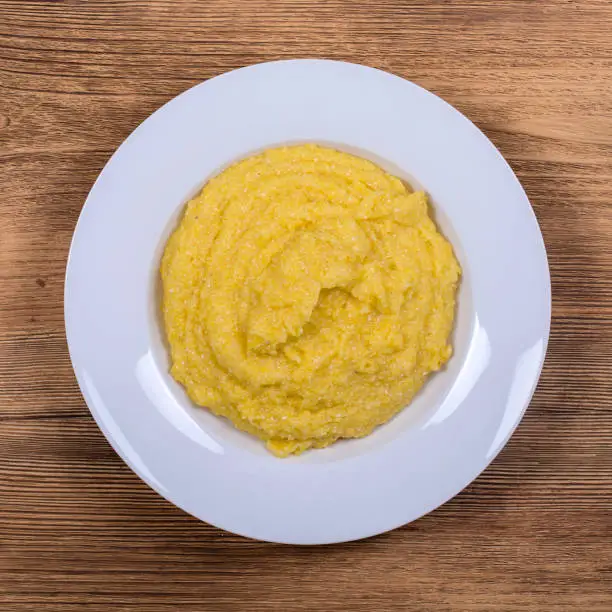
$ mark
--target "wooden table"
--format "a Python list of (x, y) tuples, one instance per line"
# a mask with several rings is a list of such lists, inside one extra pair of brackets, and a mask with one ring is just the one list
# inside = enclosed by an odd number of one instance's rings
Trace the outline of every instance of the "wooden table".
[[(128, 0), (48, 1), (0, 0), (0, 611), (91, 611), (338, 610), (612, 611), (612, 4), (609, 0), (469, 2), (314, 0)], [(553, 285), (553, 321), (549, 352), (538, 390), (520, 428), (492, 466), (459, 496), (430, 515), (397, 531), (362, 542), (315, 548), (288, 547), (245, 540), (203, 524), (170, 505), (140, 481), (113, 452), (91, 418), (75, 382), (65, 343), (62, 305), (64, 269), (71, 235), (88, 190), (115, 148), (153, 110), (188, 87), (224, 71), (255, 62), (304, 56), (334, 58), (369, 64), (404, 76), (439, 94), (470, 117), (490, 137), (515, 169), (535, 208), (548, 249)]]

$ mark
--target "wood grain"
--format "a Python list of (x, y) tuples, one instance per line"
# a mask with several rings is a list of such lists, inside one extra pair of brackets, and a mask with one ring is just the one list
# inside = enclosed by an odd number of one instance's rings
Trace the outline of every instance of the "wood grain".
[[(55, 1), (0, 0), (0, 477), (0, 611), (92, 611), (325, 610), (612, 611), (612, 84), (612, 4), (607, 0), (422, 1), (288, 0), (122, 0)], [(62, 298), (64, 270), (71, 234), (89, 188), (115, 148), (153, 110), (191, 85), (227, 70), (259, 61), (305, 56), (344, 59), (387, 69), (429, 88), (463, 111), (490, 137), (515, 169), (533, 204), (545, 238), (553, 281), (553, 323), (548, 357), (538, 389), (521, 427), (492, 466), (459, 496), (430, 515), (403, 528), (368, 541), (317, 548), (302, 548), (252, 542), (197, 522), (149, 490), (114, 454), (90, 417), (73, 377), (64, 338)]]

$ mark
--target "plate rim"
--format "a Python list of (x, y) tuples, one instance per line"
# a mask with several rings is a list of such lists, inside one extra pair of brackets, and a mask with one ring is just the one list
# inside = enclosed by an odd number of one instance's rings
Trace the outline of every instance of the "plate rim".
[(538, 232), (546, 273), (546, 286), (542, 288), (547, 298), (547, 314), (543, 336), (543, 349), (537, 371), (531, 383), (530, 389), (520, 413), (516, 417), (512, 426), (507, 430), (502, 443), (480, 468), (474, 477), (445, 498), (442, 502), (425, 511), (417, 517), (410, 519), (408, 523), (427, 514), (454, 497), (486, 470), (505, 446), (520, 423), (533, 397), (540, 379), (547, 351), (551, 325), (552, 303), (551, 281), (545, 242), (536, 216), (525, 190), (507, 161), (498, 149), (470, 119), (442, 98), (420, 86), (397, 75), (361, 64), (332, 60), (313, 58), (304, 58), (263, 62), (235, 69), (218, 75), (195, 85), (173, 97), (144, 119), (119, 146), (108, 159), (89, 192), (76, 223), (68, 252), (64, 282), (64, 322), (71, 363), (81, 392), (91, 413), (97, 424), (115, 451), (134, 473), (165, 499), (195, 517), (230, 532), (249, 538), (272, 542), (292, 544), (324, 544), (350, 541), (368, 538), (397, 528), (407, 523), (402, 521), (382, 529), (375, 527), (369, 531), (365, 529), (363, 535), (342, 539), (324, 538), (320, 541), (304, 542), (290, 540), (270, 539), (231, 527), (225, 526), (220, 522), (203, 519), (182, 504), (178, 504), (158, 486), (145, 467), (137, 465), (132, 458), (125, 454), (123, 446), (116, 433), (109, 430), (107, 424), (93, 406), (88, 388), (79, 372), (79, 368), (74, 355), (74, 339), (72, 342), (67, 305), (70, 299), (71, 283), (71, 269), (73, 268), (74, 244), (85, 214), (92, 201), (91, 195), (100, 181), (105, 170), (120, 151), (137, 134), (142, 130), (145, 123), (164, 109), (178, 98), (209, 82), (225, 78), (230, 75), (262, 66), (277, 64), (289, 64), (309, 62), (350, 65), (375, 71), (402, 81), (440, 100), (451, 112), (459, 115), (486, 138), (498, 158), (507, 168), (520, 188)]

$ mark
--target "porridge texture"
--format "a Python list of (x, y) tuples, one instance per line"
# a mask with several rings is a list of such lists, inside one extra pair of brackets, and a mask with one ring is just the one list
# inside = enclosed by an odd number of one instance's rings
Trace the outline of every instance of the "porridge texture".
[(198, 196), (187, 204), (183, 217), (166, 245), (161, 266), (164, 323), (171, 354), (171, 373), (195, 403), (231, 421), (238, 428), (262, 439), (271, 452), (280, 457), (330, 445), (338, 439), (364, 437), (408, 405), (430, 374), (440, 369), (453, 353), (448, 339), (452, 330), (460, 268), (449, 242), (441, 235), (429, 213), (426, 193), (412, 191), (405, 183), (364, 159), (315, 144), (274, 148), (234, 164), (209, 181)]

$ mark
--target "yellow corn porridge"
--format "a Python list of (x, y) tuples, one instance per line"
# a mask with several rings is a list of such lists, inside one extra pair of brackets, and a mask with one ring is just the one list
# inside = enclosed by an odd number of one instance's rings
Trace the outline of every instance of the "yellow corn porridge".
[(280, 457), (330, 445), (338, 439), (364, 437), (405, 407), (431, 374), (442, 366), (451, 356), (450, 340), (460, 268), (450, 245), (429, 216), (427, 194), (411, 191), (403, 182), (365, 159), (320, 146), (309, 144), (269, 150), (236, 163), (208, 182), (198, 196), (188, 203), (182, 220), (166, 244), (161, 266), (164, 323), (171, 354), (171, 373), (195, 403), (229, 419), (236, 427), (262, 439), (273, 454)]

